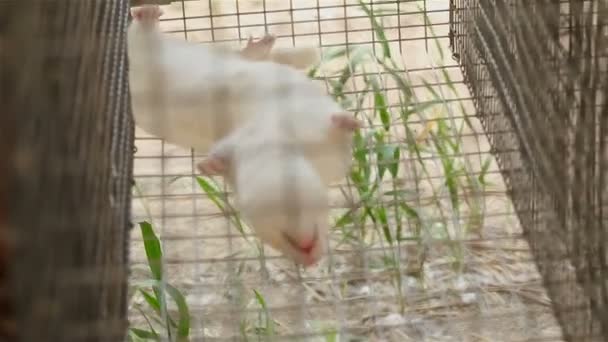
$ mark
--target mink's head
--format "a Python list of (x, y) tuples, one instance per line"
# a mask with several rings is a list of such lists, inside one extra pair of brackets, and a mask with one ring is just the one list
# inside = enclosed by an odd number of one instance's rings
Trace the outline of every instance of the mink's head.
[(274, 249), (279, 251), (299, 264), (309, 266), (318, 262), (323, 256), (327, 247), (329, 220), (328, 190), (313, 166), (306, 158), (297, 153), (281, 157), (271, 153), (266, 160), (263, 154), (255, 156), (251, 165), (256, 170), (255, 174), (237, 174), (236, 181), (237, 204), (246, 221), (253, 229), (260, 239)]

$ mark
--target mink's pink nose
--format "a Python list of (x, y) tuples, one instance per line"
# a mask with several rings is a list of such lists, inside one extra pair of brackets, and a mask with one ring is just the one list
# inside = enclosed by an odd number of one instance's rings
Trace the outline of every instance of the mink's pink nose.
[(308, 257), (312, 257), (312, 253), (314, 248), (318, 241), (318, 236), (316, 232), (313, 236), (301, 236), (301, 235), (297, 238), (293, 238), (289, 235), (284, 233), (283, 234), (285, 238), (292, 247)]
[(298, 246), (302, 252), (303, 252), (306, 254), (310, 254), (315, 245), (316, 239), (312, 238), (313, 239), (308, 239), (300, 242), (298, 245)]

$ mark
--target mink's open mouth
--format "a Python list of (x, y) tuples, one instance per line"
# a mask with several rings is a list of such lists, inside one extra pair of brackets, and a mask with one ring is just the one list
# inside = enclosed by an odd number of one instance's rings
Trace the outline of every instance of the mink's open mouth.
[(284, 237), (289, 243), (292, 247), (300, 252), (305, 254), (309, 254), (317, 243), (318, 241), (318, 231), (316, 228), (314, 231), (313, 242), (310, 248), (306, 249), (305, 249), (298, 245), (298, 243), (291, 237), (287, 234), (283, 232)]

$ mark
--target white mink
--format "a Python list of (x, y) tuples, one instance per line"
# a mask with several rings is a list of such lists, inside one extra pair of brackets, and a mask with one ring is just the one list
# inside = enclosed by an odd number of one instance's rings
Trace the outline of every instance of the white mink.
[[(243, 216), (255, 231), (257, 236), (273, 248), (281, 252), (296, 262), (305, 266), (310, 266), (319, 262), (325, 254), (328, 245), (329, 211), (327, 188), (310, 162), (300, 153), (294, 153), (280, 145), (260, 149), (256, 157), (249, 156), (238, 158), (235, 181), (235, 193), (237, 206)], [(242, 153), (248, 153), (246, 148)]]
[[(329, 214), (328, 189), (315, 168), (299, 146), (286, 143), (287, 132), (277, 120), (269, 124), (260, 125), (256, 122), (252, 122), (220, 142), (214, 148), (214, 155), (201, 164), (224, 176), (235, 190), (236, 205), (240, 212), (259, 238), (294, 261), (305, 266), (310, 266), (319, 262), (324, 255), (328, 245)], [(226, 163), (218, 161), (217, 156), (227, 158), (231, 161)]]
[[(236, 204), (241, 213), (260, 238), (275, 249), (290, 257), (298, 263), (309, 266), (318, 262), (324, 255), (328, 245), (329, 211), (327, 183), (322, 178), (314, 163), (309, 157), (311, 146), (301, 144), (297, 137), (298, 127), (294, 127), (292, 117), (260, 114), (257, 120), (251, 120), (214, 145), (208, 157), (198, 165), (202, 173), (208, 175), (223, 175), (235, 190)], [(356, 124), (345, 116), (336, 116), (333, 120), (330, 134), (336, 139), (343, 139), (346, 131), (352, 131), (355, 127), (349, 125)]]
[(241, 151), (242, 155), (238, 158), (235, 177), (235, 190), (236, 203), (242, 215), (255, 231), (257, 236), (273, 248), (279, 251), (296, 262), (305, 266), (311, 266), (319, 262), (325, 254), (328, 244), (329, 216), (328, 193), (327, 188), (309, 160), (300, 153), (295, 153), (282, 145), (275, 145), (257, 150), (255, 158), (249, 153), (254, 151), (246, 148)]
[(291, 142), (304, 146), (305, 154), (313, 163), (326, 183), (343, 179), (351, 163), (350, 146), (353, 128), (357, 123), (350, 113), (345, 113), (336, 102), (311, 80), (293, 67), (266, 61), (254, 61), (252, 56), (244, 58), (235, 53), (227, 53), (201, 45), (164, 36), (157, 27), (160, 8), (153, 6), (134, 9), (134, 20), (129, 28), (128, 45), (130, 64), (130, 87), (135, 120), (140, 128), (169, 142), (187, 148), (191, 147), (201, 153), (208, 152), (212, 146), (249, 121), (276, 121), (283, 116), (289, 118), (288, 123), (293, 129), (289, 137)]
[(156, 27), (159, 9), (147, 8), (139, 13), (129, 30), (130, 82), (134, 113), (137, 125), (145, 130), (170, 142), (202, 152), (209, 152), (209, 156), (197, 165), (204, 175), (223, 174), (235, 189), (237, 207), (261, 240), (301, 264), (310, 265), (319, 261), (326, 250), (329, 214), (327, 184), (345, 177), (351, 162), (350, 144), (353, 132), (360, 124), (350, 113), (345, 112), (311, 80), (294, 68), (274, 62), (254, 61), (256, 56), (232, 53), (163, 37)]

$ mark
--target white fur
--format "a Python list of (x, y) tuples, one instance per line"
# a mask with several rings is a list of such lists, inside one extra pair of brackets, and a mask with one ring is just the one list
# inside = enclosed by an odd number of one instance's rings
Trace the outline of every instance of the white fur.
[[(202, 152), (208, 152), (229, 155), (231, 160), (228, 178), (235, 189), (237, 206), (258, 236), (269, 245), (302, 264), (309, 265), (318, 261), (323, 256), (327, 246), (328, 216), (327, 184), (344, 177), (351, 163), (350, 145), (351, 131), (336, 128), (332, 121), (332, 115), (343, 111), (320, 87), (300, 72), (286, 65), (264, 61), (252, 61), (241, 58), (236, 54), (162, 36), (156, 27), (144, 25), (135, 20), (129, 29), (130, 86), (135, 120), (139, 127), (171, 143)], [(304, 254), (287, 242), (286, 235), (297, 241), (306, 241), (317, 229), (318, 240), (311, 254)]]
[[(235, 190), (237, 208), (255, 231), (257, 236), (270, 246), (288, 256), (300, 264), (309, 265), (316, 263), (323, 257), (328, 246), (329, 212), (327, 185), (300, 144), (293, 144), (294, 136), (286, 126), (292, 122), (287, 116), (261, 116), (262, 120), (251, 120), (214, 146), (210, 153), (224, 156), (231, 160), (226, 175), (228, 181)], [(287, 235), (297, 242), (311, 241), (316, 229), (317, 242), (310, 254), (303, 253), (288, 242)]]
[[(171, 143), (187, 148), (191, 147), (201, 153), (207, 153), (212, 145), (249, 120), (263, 120), (262, 124), (280, 121), (285, 124), (284, 116), (289, 118), (287, 124), (293, 127), (290, 137), (291, 142), (305, 146), (307, 155), (312, 161), (326, 183), (342, 179), (350, 166), (350, 134), (332, 134), (331, 115), (342, 111), (339, 105), (325, 93), (323, 89), (300, 72), (288, 66), (265, 61), (251, 61), (240, 58), (238, 54), (164, 36), (156, 27), (149, 27), (134, 19), (128, 31), (128, 49), (130, 61), (130, 85), (133, 108), (136, 124), (142, 129)], [(264, 125), (259, 125), (260, 130), (265, 130)]]
[[(324, 255), (328, 244), (329, 210), (327, 194), (327, 188), (309, 160), (297, 151), (291, 151), (282, 145), (263, 146), (259, 145), (242, 145), (237, 148), (234, 169), (234, 182), (236, 203), (242, 215), (255, 231), (257, 236), (273, 248), (288, 256), (298, 263), (308, 266), (318, 262)], [(316, 236), (317, 240), (311, 253), (304, 253), (289, 242), (288, 237), (297, 242), (312, 240)]]

